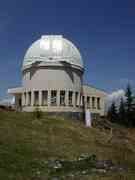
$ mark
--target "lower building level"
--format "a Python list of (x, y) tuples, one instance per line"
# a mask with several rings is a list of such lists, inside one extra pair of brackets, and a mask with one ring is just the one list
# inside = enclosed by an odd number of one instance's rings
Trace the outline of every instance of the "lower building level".
[(9, 89), (8, 92), (9, 93), (15, 96), (15, 106), (16, 110), (30, 112), (34, 110), (34, 109), (38, 107), (41, 111), (50, 112), (55, 112), (61, 113), (65, 112), (66, 113), (71, 112), (69, 113), (74, 113), (78, 112), (79, 113), (83, 113), (85, 109), (89, 109), (91, 113), (99, 114), (99, 115), (103, 116), (105, 111), (105, 100), (106, 92), (102, 91), (90, 86), (84, 85), (81, 92), (73, 91), (68, 91), (63, 89), (61, 90), (55, 90), (57, 89), (49, 90), (43, 89), (37, 90), (39, 89), (30, 90), (26, 90), (23, 88), (17, 88)]

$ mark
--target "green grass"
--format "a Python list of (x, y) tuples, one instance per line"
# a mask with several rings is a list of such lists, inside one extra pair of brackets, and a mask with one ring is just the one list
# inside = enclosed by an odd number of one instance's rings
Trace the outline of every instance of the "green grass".
[(51, 159), (64, 159), (71, 160), (76, 158), (82, 153), (87, 153), (96, 154), (98, 159), (111, 159), (115, 164), (128, 166), (131, 171), (127, 173), (122, 174), (118, 173), (109, 174), (105, 175), (95, 175), (79, 177), (74, 177), (73, 179), (103, 180), (134, 180), (135, 178), (134, 170), (135, 166), (135, 134), (134, 130), (125, 129), (120, 127), (115, 127), (113, 135), (110, 141), (110, 132), (107, 130), (101, 130), (94, 128), (89, 129), (84, 126), (82, 122), (74, 122), (70, 120), (65, 120), (61, 118), (50, 117), (45, 115), (39, 120), (35, 119), (31, 113), (0, 112), (0, 180), (44, 180), (49, 179), (48, 174), (48, 170), (46, 166), (46, 160)]

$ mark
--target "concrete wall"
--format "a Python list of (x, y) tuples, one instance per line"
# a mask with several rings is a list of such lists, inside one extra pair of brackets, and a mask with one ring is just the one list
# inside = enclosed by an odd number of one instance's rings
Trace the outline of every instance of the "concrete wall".
[[(74, 68), (70, 66), (65, 66), (60, 65), (56, 66), (37, 66), (35, 67), (31, 66), (31, 67), (24, 70), (23, 71), (23, 77), (22, 84), (24, 91), (22, 95), (22, 103), (23, 111), (32, 111), (35, 109), (34, 104), (34, 92), (38, 90), (39, 96), (39, 101), (38, 106), (39, 106), (41, 110), (48, 112), (57, 112), (55, 111), (62, 112), (69, 112), (67, 111), (75, 112), (79, 112), (83, 110), (79, 106), (81, 102), (80, 97), (80, 96), (82, 89), (82, 79), (83, 71), (80, 70), (76, 68)], [(51, 106), (51, 91), (56, 89), (57, 93), (57, 99), (56, 106)], [(47, 106), (42, 106), (42, 91), (45, 91), (44, 90), (48, 92), (48, 101)], [(65, 91), (65, 106), (60, 106), (60, 91)], [(72, 96), (73, 103), (72, 107), (69, 105), (69, 101), (68, 96), (70, 91), (74, 92), (73, 93), (73, 98)], [(28, 93), (31, 92), (31, 105), (28, 106)], [(75, 102), (75, 95), (76, 91), (78, 93), (77, 104), (77, 106)]]
[[(74, 113), (78, 112), (83, 113), (85, 108), (89, 109), (93, 114), (99, 114), (103, 116), (105, 112), (105, 97), (107, 94), (103, 91), (87, 85), (82, 85), (82, 81), (83, 73), (84, 72), (79, 69), (68, 66), (31, 66), (31, 67), (24, 70), (23, 69), (23, 73), (22, 88), (16, 89), (10, 89), (10, 93), (12, 91), (16, 98), (16, 107), (18, 107), (18, 102), (21, 95), (22, 108), (21, 106), (22, 111), (29, 111), (27, 112), (33, 111), (36, 107), (37, 105), (34, 104), (35, 98), (34, 94), (37, 90), (39, 95), (38, 99), (38, 107), (43, 111), (48, 112), (69, 113), (74, 112)], [(57, 92), (56, 105), (54, 106), (51, 105), (51, 94), (52, 90), (56, 90)], [(43, 99), (42, 92), (44, 90), (48, 91), (48, 96), (47, 105), (43, 105), (42, 102), (42, 97)], [(65, 105), (60, 106), (60, 91), (63, 91), (61, 90), (65, 91)], [(69, 105), (69, 100), (68, 96), (70, 91), (72, 91), (73, 95), (72, 99), (73, 103), (72, 105)], [(94, 98), (95, 102), (95, 106), (93, 108), (92, 102), (92, 98)], [(75, 97), (76, 93), (78, 93), (77, 104), (75, 102), (76, 98)], [(29, 92), (31, 95), (31, 102), (29, 102)], [(98, 101), (97, 103), (98, 98), (100, 100), (100, 104), (98, 107)], [(87, 97), (89, 97), (89, 104), (87, 101)], [(18, 92), (19, 94), (19, 98), (18, 97)]]
[(78, 70), (74, 69), (73, 69), (70, 67), (49, 67), (45, 66), (47, 67), (39, 67), (37, 68), (33, 67), (29, 69), (24, 70), (23, 73), (23, 79), (22, 83), (23, 87), (27, 90), (45, 90), (69, 90), (78, 91), (80, 92), (82, 85), (82, 72)]
[[(105, 91), (97, 89), (91, 86), (87, 85), (83, 85), (83, 95), (85, 98), (85, 103), (87, 107), (87, 103), (86, 100), (87, 102), (87, 97), (90, 97), (90, 107), (88, 109), (93, 113), (99, 113), (102, 117), (105, 113), (105, 98), (107, 94)], [(96, 98), (95, 99), (95, 108), (92, 108), (92, 97)], [(97, 103), (97, 99), (100, 98), (100, 108), (98, 108)]]

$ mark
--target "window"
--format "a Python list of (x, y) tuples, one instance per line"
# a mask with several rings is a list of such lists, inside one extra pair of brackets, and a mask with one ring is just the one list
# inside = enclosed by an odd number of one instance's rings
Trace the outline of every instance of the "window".
[(60, 91), (60, 106), (65, 106), (65, 91)]
[(87, 96), (87, 108), (90, 108), (90, 98), (91, 97)]
[(73, 101), (72, 103), (73, 99), (73, 92), (71, 91), (70, 90), (68, 96), (69, 106), (73, 106)]
[(23, 106), (22, 105), (22, 99), (20, 97), (18, 101), (19, 107)]
[(39, 93), (40, 92), (36, 91), (34, 93), (34, 106), (38, 106), (39, 104)]
[(28, 106), (32, 105), (31, 104), (31, 92), (28, 92)]
[(57, 104), (57, 91), (56, 90), (52, 90), (51, 93), (51, 104), (52, 106), (56, 106)]
[(26, 91), (24, 94), (24, 105), (26, 105)]
[(101, 109), (100, 102), (100, 98), (98, 96), (97, 101), (97, 109)]
[(95, 109), (95, 97), (92, 97), (92, 109)]
[(85, 107), (85, 96), (82, 96), (82, 106)]
[(42, 91), (42, 104), (43, 106), (47, 106), (48, 104), (48, 91)]
[(78, 99), (79, 93), (77, 91), (75, 94), (75, 106), (76, 106), (80, 105), (78, 103)]

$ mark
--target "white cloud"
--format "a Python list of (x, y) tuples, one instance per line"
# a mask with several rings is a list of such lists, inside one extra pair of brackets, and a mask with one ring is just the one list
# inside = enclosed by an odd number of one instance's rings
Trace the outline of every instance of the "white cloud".
[(14, 98), (9, 98), (1, 99), (0, 101), (0, 105), (8, 105), (6, 106), (13, 105), (15, 102), (15, 98), (13, 97)]
[(107, 96), (107, 100), (110, 101), (114, 101), (121, 98), (122, 96), (124, 99), (125, 95), (125, 91), (123, 89), (119, 89), (119, 90), (113, 92)]
[(125, 91), (123, 89), (119, 89), (119, 90), (113, 92), (106, 97), (106, 109), (108, 109), (108, 107), (112, 104), (113, 100), (116, 104), (117, 105), (119, 105), (120, 101), (121, 98), (125, 99)]

